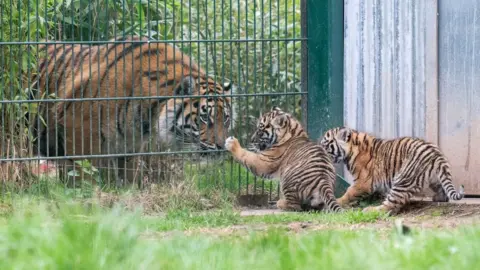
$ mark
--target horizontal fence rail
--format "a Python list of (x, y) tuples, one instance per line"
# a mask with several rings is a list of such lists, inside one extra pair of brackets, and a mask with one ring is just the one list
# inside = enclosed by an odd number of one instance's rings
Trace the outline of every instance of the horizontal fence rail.
[[(114, 97), (116, 96), (101, 98), (78, 98), (60, 99), (62, 98), (54, 99), (42, 99), (20, 100), (1, 100), (0, 104), (12, 104), (19, 103), (17, 104), (28, 103), (57, 103), (63, 101), (73, 102), (96, 101), (107, 101), (130, 100), (148, 100), (162, 98), (198, 98), (205, 97), (205, 95), (166, 95), (164, 96), (150, 96), (128, 97)], [(299, 91), (299, 92), (268, 93), (239, 94), (218, 94), (208, 95), (212, 98), (225, 97), (267, 97), (284, 96), (301, 95), (308, 94), (308, 92)]]
[(47, 44), (56, 45), (75, 44), (90, 45), (113, 44), (140, 44), (171, 43), (229, 43), (270, 42), (277, 42), (300, 41), (306, 40), (308, 39), (299, 37), (297, 38), (289, 38), (267, 39), (234, 39), (212, 40), (159, 40), (137, 41), (27, 41), (23, 42), (17, 41), (0, 41), (0, 45), (36, 45)]

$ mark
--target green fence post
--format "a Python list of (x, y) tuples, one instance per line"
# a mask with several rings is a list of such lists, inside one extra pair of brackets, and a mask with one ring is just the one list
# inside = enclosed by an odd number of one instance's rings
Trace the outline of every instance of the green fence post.
[[(344, 1), (340, 0), (302, 0), (302, 12), (307, 15), (302, 17), (303, 32), (302, 35), (307, 38), (306, 44), (303, 48), (303, 59), (304, 67), (301, 73), (307, 75), (304, 81), (304, 86), (308, 92), (307, 101), (306, 123), (308, 132), (311, 139), (316, 140), (323, 135), (325, 131), (333, 127), (343, 125), (343, 111), (344, 107), (343, 96), (343, 48), (344, 18), (343, 13)], [(343, 194), (349, 184), (341, 178), (337, 178), (335, 192), (337, 196)], [(343, 170), (339, 170), (342, 166), (336, 166), (338, 175), (343, 175)]]

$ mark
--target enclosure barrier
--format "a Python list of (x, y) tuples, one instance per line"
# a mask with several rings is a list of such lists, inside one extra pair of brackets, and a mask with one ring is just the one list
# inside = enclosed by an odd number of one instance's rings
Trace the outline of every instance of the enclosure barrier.
[[(47, 193), (57, 190), (85, 196), (85, 191), (97, 185), (105, 189), (128, 186), (142, 188), (149, 183), (176, 181), (193, 181), (200, 188), (224, 188), (238, 195), (258, 195), (269, 202), (278, 199), (279, 187), (277, 182), (255, 177), (233, 161), (223, 148), (225, 138), (234, 134), (247, 147), (259, 114), (277, 105), (305, 122), (312, 137), (316, 139), (326, 128), (341, 123), (343, 115), (341, 75), (342, 65), (343, 1), (287, 0), (177, 0), (115, 1), (57, 0), (37, 1), (21, 0), (1, 3), (0, 56), (0, 173), (3, 198), (14, 193)], [(194, 87), (197, 82), (203, 90)]]

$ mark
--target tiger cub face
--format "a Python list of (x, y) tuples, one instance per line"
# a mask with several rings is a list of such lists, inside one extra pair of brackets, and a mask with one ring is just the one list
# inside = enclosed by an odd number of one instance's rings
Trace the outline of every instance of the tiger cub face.
[(272, 146), (282, 144), (288, 141), (295, 136), (303, 135), (303, 129), (300, 123), (293, 117), (289, 114), (284, 112), (278, 107), (273, 107), (270, 111), (265, 113), (258, 119), (256, 129), (251, 138), (251, 150), (256, 152), (263, 151), (272, 147)]
[(350, 152), (351, 148), (352, 136), (352, 130), (348, 128), (344, 127), (339, 127), (328, 130), (320, 140), (320, 145), (322, 145), (330, 156), (332, 157), (335, 163), (339, 163), (344, 161), (347, 156)]

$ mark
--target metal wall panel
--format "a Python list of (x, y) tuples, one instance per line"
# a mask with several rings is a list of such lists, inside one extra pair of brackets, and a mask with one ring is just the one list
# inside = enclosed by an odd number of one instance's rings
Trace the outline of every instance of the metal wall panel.
[[(437, 123), (437, 103), (430, 100), (437, 92), (437, 0), (416, 1), (412, 0), (345, 0), (344, 35), (344, 117), (345, 125), (386, 138), (402, 136), (417, 136), (436, 142), (438, 132)], [(351, 176), (347, 173), (347, 181), (351, 182)]]
[(345, 0), (345, 60), (344, 69), (345, 101), (344, 112), (346, 125), (387, 138), (398, 136), (414, 136), (425, 137), (426, 131), (426, 90), (428, 73), (433, 71), (427, 68), (427, 53), (431, 46), (435, 46), (436, 40), (427, 40), (428, 31), (437, 25), (435, 16), (429, 16), (428, 9), (436, 9), (436, 1), (393, 0), (389, 1), (377, 0)]
[(464, 184), (466, 193), (480, 195), (480, 75), (480, 0), (459, 0), (455, 1), (443, 0), (439, 2), (439, 112), (439, 144), (449, 159), (452, 166), (455, 185)]
[(424, 1), (406, 0), (393, 0), (389, 1), (375, 0), (345, 0), (345, 13), (344, 112), (346, 125), (387, 138), (402, 136), (419, 136), (438, 144), (449, 159), (452, 166), (455, 185), (465, 184), (466, 194), (480, 194), (480, 154), (480, 104), (480, 42), (480, 0), (428, 0)]

